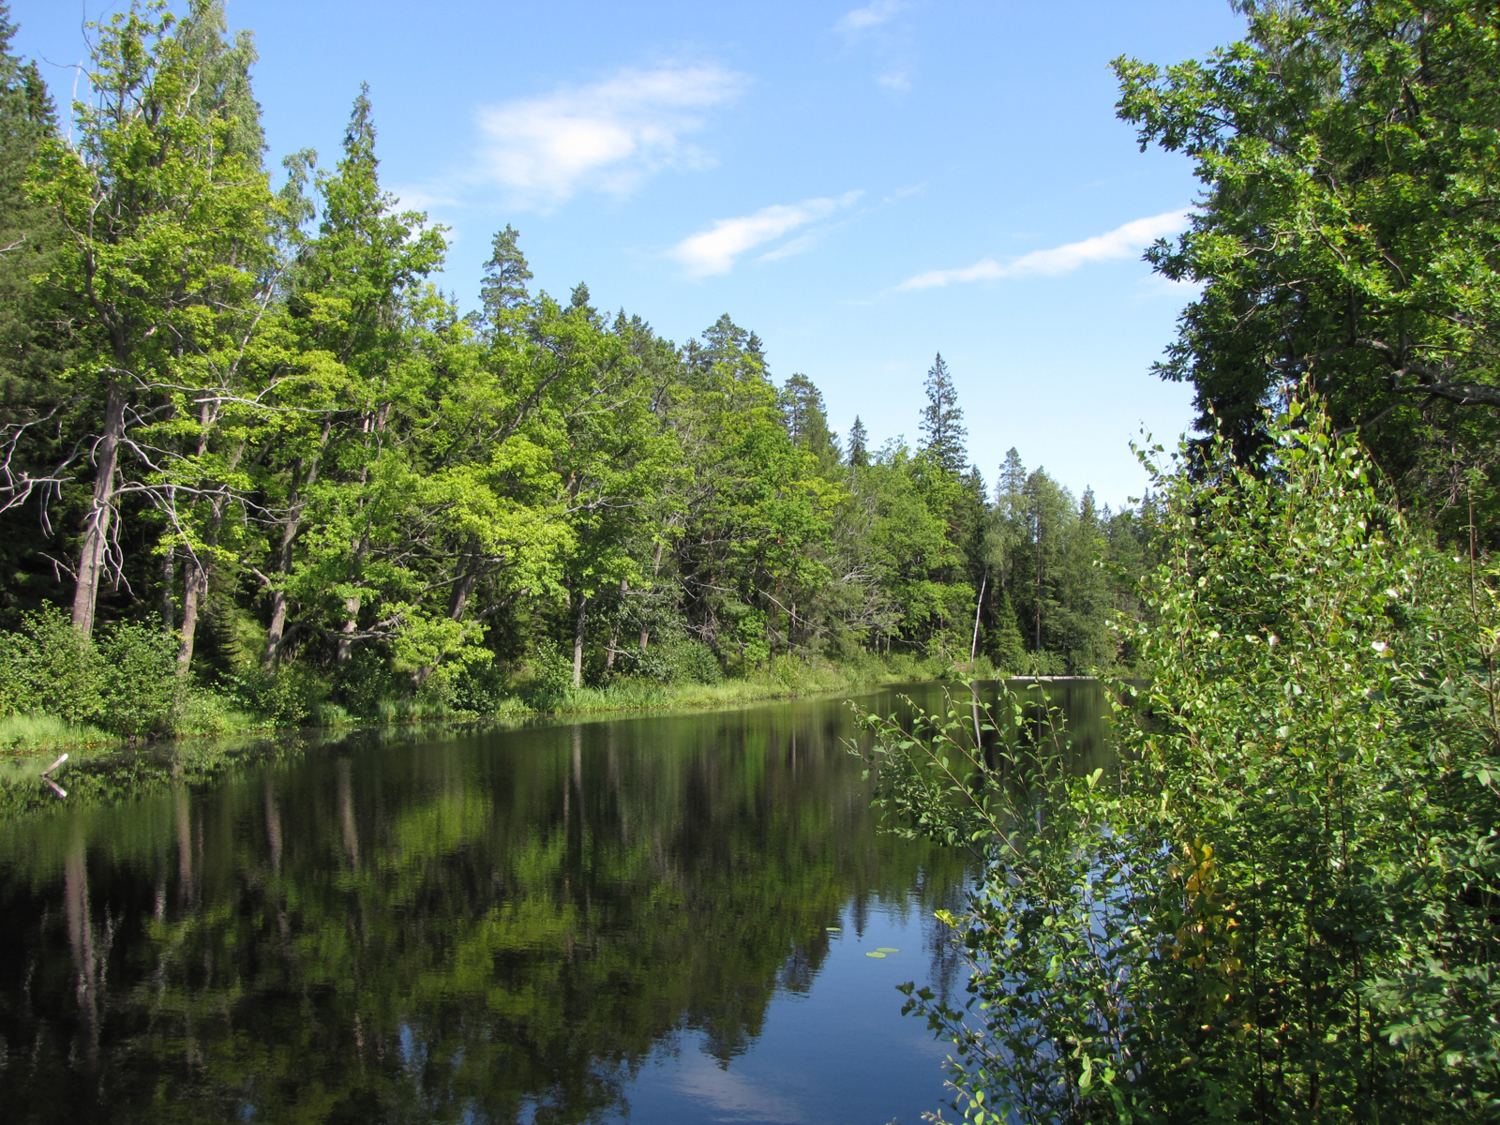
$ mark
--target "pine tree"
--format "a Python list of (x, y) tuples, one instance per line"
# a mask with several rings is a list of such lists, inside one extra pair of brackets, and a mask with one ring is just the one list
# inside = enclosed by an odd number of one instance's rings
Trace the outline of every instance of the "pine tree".
[(508, 224), (504, 229), (493, 236), (491, 257), (485, 264), (485, 278), (481, 285), (480, 294), (484, 315), (491, 325), (500, 324), (505, 313), (515, 311), (530, 299), (526, 284), (533, 276), (526, 259), (518, 247), (519, 232)]
[(824, 399), (817, 387), (805, 374), (797, 373), (787, 379), (778, 396), (786, 429), (795, 447), (811, 452), (818, 458), (820, 470), (826, 472), (838, 465), (841, 460), (836, 438), (828, 427)]
[(963, 424), (963, 413), (957, 402), (956, 392), (946, 365), (939, 353), (927, 375), (925, 386), (927, 404), (923, 412), (921, 427), (924, 438), (922, 451), (946, 472), (955, 476), (963, 472), (967, 461), (966, 442), (967, 432)]

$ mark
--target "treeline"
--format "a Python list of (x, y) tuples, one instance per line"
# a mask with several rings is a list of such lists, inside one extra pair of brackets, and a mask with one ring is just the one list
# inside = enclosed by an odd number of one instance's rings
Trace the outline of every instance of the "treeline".
[(308, 150), (290, 157), (273, 191), (248, 71), (256, 56), (248, 34), (229, 41), (218, 0), (194, 0), (183, 18), (137, 6), (97, 28), (90, 90), (65, 137), (37, 70), (6, 48), (0, 61), (0, 548), (11, 667), (43, 668), (5, 704), (18, 709), (48, 687), (42, 640), (65, 614), (78, 637), (149, 628), (182, 679), (222, 685), (262, 711), (304, 718), (322, 698), (360, 714), (393, 697), (419, 697), (468, 710), (490, 711), (521, 682), (554, 692), (623, 676), (708, 681), (751, 673), (778, 658), (849, 660), (876, 653), (1076, 673), (1130, 660), (1106, 625), (1149, 560), (1151, 509), (1111, 513), (1009, 454), (992, 493), (966, 453), (963, 415), (941, 355), (928, 373), (920, 442), (871, 445), (858, 420), (845, 442), (830, 431), (821, 394), (803, 374), (774, 382), (758, 338), (725, 317), (683, 346), (662, 338), (639, 316), (598, 311), (582, 283), (563, 301), (538, 292), (512, 226), (495, 235), (477, 309), (465, 314), (429, 280), (444, 264), (445, 232), (380, 188), (371, 102), (361, 93), (332, 168)]

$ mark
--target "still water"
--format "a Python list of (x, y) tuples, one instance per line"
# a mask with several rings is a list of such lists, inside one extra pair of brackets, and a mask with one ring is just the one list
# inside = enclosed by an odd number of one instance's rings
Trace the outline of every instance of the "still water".
[[(683, 716), (654, 716), (508, 730), (361, 733), (320, 745), (266, 746), (225, 768), (205, 771), (160, 750), (122, 768), (133, 781), (77, 770), (66, 800), (40, 789), (0, 823), (0, 1115), (6, 1122), (521, 1122), (915, 1122), (942, 1103), (944, 1045), (901, 1010), (896, 985), (911, 980), (961, 998), (965, 981), (934, 910), (959, 907), (972, 870), (965, 855), (879, 833), (859, 762), (844, 751), (853, 723), (842, 701), (823, 699)], [(1098, 688), (1068, 691), (1080, 736), (1097, 738)], [(883, 712), (899, 705), (890, 690), (858, 701)], [(933, 707), (941, 688), (903, 688)]]

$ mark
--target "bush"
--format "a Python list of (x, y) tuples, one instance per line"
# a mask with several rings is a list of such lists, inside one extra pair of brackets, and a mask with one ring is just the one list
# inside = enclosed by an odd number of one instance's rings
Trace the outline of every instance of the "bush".
[(49, 605), (25, 616), (18, 631), (0, 634), (0, 714), (42, 713), (56, 716), (69, 723), (91, 722), (101, 716), (104, 701), (101, 691), (104, 667), (94, 643), (73, 629), (67, 616), (59, 608)]
[(530, 677), (523, 690), (523, 695), (528, 705), (538, 710), (548, 710), (556, 707), (566, 699), (572, 687), (572, 662), (551, 639), (543, 639), (536, 645), (529, 662)]
[(355, 648), (348, 660), (335, 671), (333, 683), (333, 698), (351, 713), (371, 717), (378, 715), (383, 702), (397, 698), (411, 688), (411, 677), (394, 674), (385, 655), (377, 649), (366, 645)]
[(127, 737), (138, 737), (168, 733), (172, 730), (181, 685), (177, 673), (175, 638), (160, 629), (129, 622), (115, 622), (106, 627), (98, 647), (103, 667), (101, 679), (102, 712), (100, 722), (108, 730)]
[(716, 684), (723, 681), (723, 673), (717, 658), (709, 645), (685, 636), (678, 635), (668, 637), (644, 650), (631, 649), (629, 655), (633, 661), (635, 674), (641, 678), (663, 684), (678, 683)]
[(1015, 710), (992, 722), (1002, 744), (976, 753), (963, 712), (905, 727), (873, 718), (880, 799), (912, 831), (980, 846), (988, 866), (966, 917), (949, 918), (969, 954), (978, 1025), (930, 993), (912, 991), (911, 1005), (954, 1039), (956, 1107), (971, 1121), (1461, 1121), (1493, 1119), (1500, 1093), (1500, 930), (1491, 917), (1500, 892), (1494, 849), (1500, 827), (1493, 668), (1500, 603), (1492, 587), (1415, 534), (1375, 492), (1367, 459), (1318, 412), (1296, 406), (1270, 424), (1272, 462), (1262, 475), (1236, 467), (1219, 447), (1187, 473), (1160, 478), (1171, 550), (1145, 591), (1158, 624), (1136, 634), (1155, 679), (1132, 700), (1141, 717), (1124, 724), (1117, 776), (1065, 777), (1060, 761), (1013, 744)]
[(0, 711), (11, 715), (26, 712), (55, 716), (71, 724), (92, 723), (112, 734), (135, 737), (167, 733), (174, 727), (180, 686), (176, 671), (174, 638), (157, 628), (125, 622), (106, 625), (98, 642), (80, 635), (60, 609), (51, 605), (26, 616), (19, 631), (0, 636)]
[(239, 703), (272, 725), (281, 726), (295, 726), (304, 724), (316, 714), (318, 708), (328, 697), (328, 687), (313, 670), (303, 665), (293, 663), (278, 666), (269, 672), (257, 668), (230, 679), (234, 696)]
[(507, 706), (509, 685), (504, 669), (494, 660), (466, 662), (453, 676), (452, 705), (459, 710), (482, 715), (497, 714)]

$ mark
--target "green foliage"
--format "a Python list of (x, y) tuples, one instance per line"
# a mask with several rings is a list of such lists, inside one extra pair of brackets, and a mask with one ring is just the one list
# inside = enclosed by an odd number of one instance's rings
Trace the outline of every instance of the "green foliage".
[(0, 715), (38, 714), (55, 716), (70, 724), (91, 723), (115, 735), (134, 737), (167, 733), (172, 729), (180, 690), (175, 671), (176, 648), (174, 639), (158, 630), (130, 622), (112, 623), (98, 641), (80, 634), (57, 607), (48, 606), (24, 617), (20, 629), (0, 635)]
[(723, 681), (723, 673), (712, 650), (704, 643), (679, 635), (633, 655), (634, 674), (646, 679), (662, 683), (689, 683), (712, 684)]
[(300, 664), (292, 664), (266, 671), (257, 669), (230, 679), (232, 694), (237, 701), (274, 726), (299, 726), (311, 719), (327, 698), (330, 688), (315, 670)]
[(0, 713), (11, 715), (33, 712), (55, 715), (70, 724), (95, 720), (103, 708), (101, 682), (104, 667), (93, 642), (73, 629), (67, 617), (54, 606), (46, 606), (24, 617), (18, 631), (0, 634)]
[[(162, 720), (167, 680), (132, 699), (119, 720), (135, 734), (264, 720), (277, 726), (443, 707), (488, 714), (522, 695), (550, 709), (584, 687), (631, 678), (658, 685), (714, 687), (724, 675), (763, 686), (793, 667), (911, 657), (914, 667), (945, 668), (978, 655), (1014, 668), (1095, 669), (1119, 662), (1102, 624), (1122, 585), (1090, 568), (1115, 543), (1117, 516), (1093, 512), (1041, 474), (1032, 539), (1022, 515), (1000, 517), (968, 455), (956, 387), (940, 357), (929, 374), (920, 450), (893, 441), (873, 453), (859, 424), (843, 456), (815, 382), (803, 373), (774, 381), (760, 339), (725, 316), (680, 347), (633, 315), (602, 316), (581, 283), (565, 303), (527, 287), (533, 276), (512, 226), (495, 233), (477, 311), (466, 315), (431, 284), (448, 251), (444, 232), (382, 188), (374, 107), (362, 90), (331, 168), (307, 150), (287, 157), (281, 190), (268, 188), (249, 34), (230, 37), (220, 0), (186, 0), (179, 17), (168, 4), (134, 3), (98, 27), (71, 144), (59, 136), (37, 72), (9, 53), (10, 24), (0, 8), (0, 247), (0, 308), (0, 551), (6, 627), (39, 604), (72, 601), (74, 629), (104, 638), (110, 621), (158, 621), (177, 646), (178, 719)], [(67, 637), (51, 659), (60, 684), (25, 704), (94, 715), (113, 672), (71, 672)], [(150, 681), (143, 631), (126, 646), (135, 684)], [(1035, 557), (1041, 580), (1026, 586), (1020, 557)], [(554, 683), (557, 657), (569, 664), (568, 684)]]
[(1138, 126), (1140, 142), (1192, 157), (1204, 191), (1188, 233), (1149, 252), (1156, 267), (1169, 278), (1204, 283), (1201, 295), (1187, 306), (1161, 375), (1193, 383), (1202, 430), (1227, 434), (1241, 459), (1254, 460), (1266, 441), (1261, 404), (1310, 378), (1340, 427), (1357, 426), (1388, 478), (1402, 487), (1406, 505), (1453, 536), (1463, 536), (1464, 510), (1452, 502), (1453, 481), (1470, 479), (1489, 539), (1498, 503), (1495, 451), (1500, 293), (1495, 255), (1500, 222), (1492, 187), (1500, 165), (1500, 18), (1493, 7), (1462, 0), (1256, 0), (1238, 5), (1249, 16), (1246, 38), (1206, 58), (1165, 67), (1120, 58), (1120, 117)]
[(1267, 425), (1270, 473), (1237, 467), (1226, 439), (1164, 478), (1161, 519), (1173, 548), (1146, 584), (1155, 625), (1132, 630), (1155, 675), (1147, 688), (1127, 689), (1120, 758), (1113, 768), (1069, 779), (1060, 758), (1015, 756), (1016, 737), (1029, 729), (1024, 707), (1012, 710), (976, 752), (968, 709), (906, 728), (875, 719), (881, 799), (911, 830), (984, 849), (989, 875), (955, 925), (974, 967), (972, 1019), (929, 995), (914, 994), (911, 1005), (956, 1042), (957, 1107), (969, 1121), (1460, 1121), (1490, 1119), (1499, 1098), (1500, 939), (1490, 918), (1498, 889), (1494, 843), (1500, 820), (1492, 667), (1500, 602), (1478, 564), (1441, 555), (1378, 496), (1367, 456), (1318, 409), (1297, 404)]
[(97, 645), (102, 671), (100, 678), (102, 706), (99, 720), (101, 725), (114, 732), (131, 738), (172, 732), (180, 685), (176, 673), (177, 640), (159, 629), (132, 622), (111, 622)]

